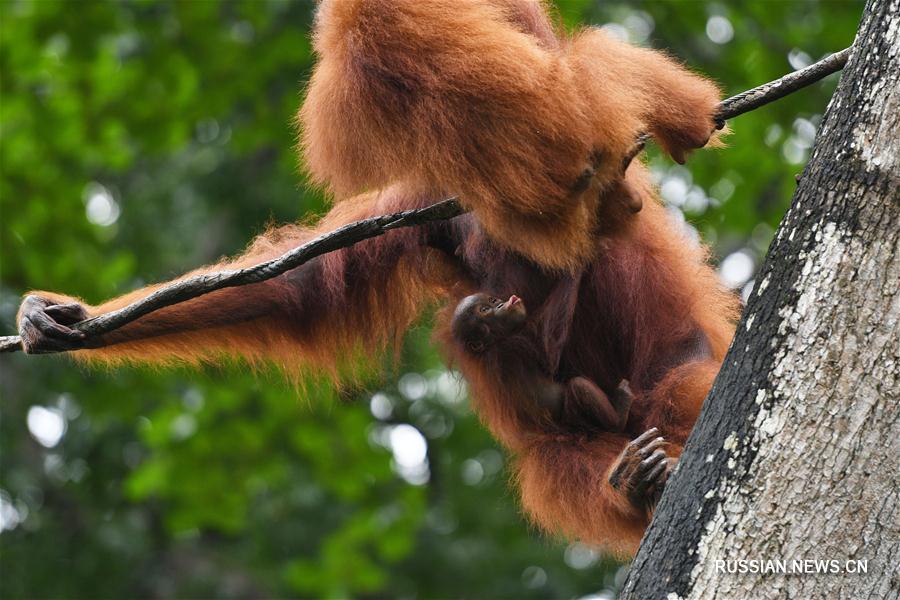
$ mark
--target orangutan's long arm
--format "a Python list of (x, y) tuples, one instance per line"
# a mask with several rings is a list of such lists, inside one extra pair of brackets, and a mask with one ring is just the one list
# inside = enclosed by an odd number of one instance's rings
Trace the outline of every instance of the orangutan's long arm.
[[(716, 119), (721, 92), (713, 82), (692, 72), (662, 52), (634, 46), (616, 39), (601, 30), (589, 28), (576, 35), (572, 44), (572, 60), (580, 74), (580, 80), (595, 104), (593, 130), (604, 133), (612, 127), (607, 123), (606, 105), (596, 104), (601, 97), (607, 103), (615, 103), (626, 119), (614, 127), (619, 143), (618, 152), (609, 158), (618, 158), (632, 146), (638, 133), (649, 133), (678, 163), (683, 163), (688, 152), (705, 145), (720, 124)], [(632, 136), (621, 140), (620, 135)]]
[[(81, 318), (107, 313), (152, 293), (153, 285), (96, 306), (83, 305), (78, 299), (47, 292), (31, 292), (20, 310), (19, 325), (28, 353), (87, 347), (75, 353), (80, 360), (114, 362), (131, 360), (165, 362), (177, 360), (198, 361), (226, 355), (242, 356), (251, 360), (271, 359), (286, 367), (319, 366), (334, 371), (351, 358), (354, 351), (375, 351), (405, 329), (436, 291), (428, 277), (443, 265), (438, 252), (430, 250), (425, 228), (394, 230), (383, 236), (317, 258), (281, 276), (261, 283), (220, 290), (149, 314), (113, 332), (82, 342), (66, 334), (67, 326)], [(429, 203), (432, 199), (417, 197), (396, 187), (380, 194), (367, 195), (336, 205), (316, 227), (285, 226), (258, 237), (244, 255), (188, 274), (249, 266), (278, 255), (320, 233), (332, 230), (346, 222)]]

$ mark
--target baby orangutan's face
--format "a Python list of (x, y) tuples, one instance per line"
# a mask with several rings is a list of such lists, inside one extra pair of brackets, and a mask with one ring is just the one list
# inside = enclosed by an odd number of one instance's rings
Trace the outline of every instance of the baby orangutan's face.
[(493, 343), (517, 332), (524, 326), (527, 315), (524, 303), (518, 296), (512, 295), (506, 302), (481, 292), (466, 297), (460, 302), (455, 311), (452, 324), (452, 330), (455, 338), (469, 350), (476, 353), (482, 352)]

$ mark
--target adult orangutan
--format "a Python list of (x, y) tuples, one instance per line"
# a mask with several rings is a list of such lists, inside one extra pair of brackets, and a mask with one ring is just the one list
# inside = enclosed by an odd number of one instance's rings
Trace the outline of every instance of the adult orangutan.
[(622, 483), (623, 467), (651, 441), (639, 435), (652, 425), (664, 439), (667, 464), (678, 456), (732, 337), (736, 300), (721, 288), (702, 248), (687, 238), (659, 204), (639, 162), (623, 168), (641, 132), (649, 133), (676, 161), (707, 142), (716, 125), (717, 88), (660, 53), (630, 46), (592, 28), (569, 34), (555, 29), (542, 2), (531, 0), (323, 0), (318, 7), (314, 37), (318, 60), (299, 119), (306, 163), (315, 181), (334, 194), (336, 203), (315, 227), (284, 226), (257, 238), (244, 255), (193, 273), (250, 265), (279, 254), (319, 234), (367, 216), (420, 207), (454, 195), (473, 212), (452, 220), (401, 230), (320, 257), (273, 280), (219, 291), (147, 315), (111, 333), (86, 340), (69, 326), (84, 317), (112, 311), (154, 291), (152, 285), (95, 307), (55, 293), (33, 292), (22, 303), (18, 323), (27, 353), (73, 350), (77, 359), (92, 362), (215, 360), (227, 354), (272, 361), (291, 372), (314, 367), (337, 377), (363, 365), (358, 359), (393, 345), (426, 306), (444, 302), (443, 327), (448, 328), (454, 306), (471, 291), (488, 290), (505, 298), (515, 293), (540, 314), (536, 347), (551, 381), (583, 377), (608, 396), (626, 379), (632, 392), (627, 422), (619, 429), (534, 427), (524, 420), (516, 390), (496, 373), (466, 368), (478, 413), (495, 436), (513, 452), (524, 509), (541, 527), (626, 553), (635, 549), (651, 513)]

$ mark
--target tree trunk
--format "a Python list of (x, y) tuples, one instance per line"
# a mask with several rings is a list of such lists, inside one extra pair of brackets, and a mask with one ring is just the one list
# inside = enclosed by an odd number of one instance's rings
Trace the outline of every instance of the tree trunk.
[(630, 571), (622, 597), (639, 600), (693, 598), (886, 598), (900, 595), (900, 518), (897, 513), (900, 484), (900, 427), (898, 423), (900, 352), (900, 95), (900, 0), (870, 0), (865, 9), (854, 49), (828, 109), (813, 152), (790, 207), (776, 235), (722, 369)]

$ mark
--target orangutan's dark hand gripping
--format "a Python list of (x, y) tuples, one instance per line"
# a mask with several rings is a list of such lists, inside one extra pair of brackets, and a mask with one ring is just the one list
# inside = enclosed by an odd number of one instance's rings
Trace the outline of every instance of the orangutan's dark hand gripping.
[(674, 463), (674, 459), (668, 457), (665, 451), (666, 441), (659, 434), (659, 430), (655, 427), (646, 431), (628, 444), (615, 462), (609, 476), (609, 482), (612, 487), (625, 495), (635, 508), (640, 509), (652, 510), (658, 502)]
[(68, 351), (85, 347), (85, 333), (70, 327), (89, 316), (84, 306), (76, 302), (56, 304), (51, 299), (32, 294), (25, 297), (21, 305), (18, 317), (19, 331), (24, 351), (31, 354), (51, 353)]

